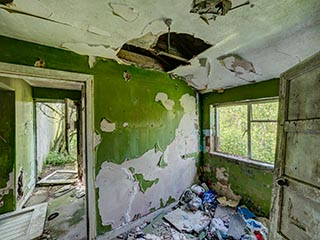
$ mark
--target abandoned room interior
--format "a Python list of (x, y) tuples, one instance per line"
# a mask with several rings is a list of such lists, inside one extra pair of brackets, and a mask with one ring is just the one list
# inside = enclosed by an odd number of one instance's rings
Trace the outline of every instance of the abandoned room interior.
[(316, 0), (147, 0), (88, 1), (84, 0), (0, 0), (0, 239), (7, 240), (49, 239), (67, 240), (106, 239), (185, 240), (189, 239), (212, 240), (285, 240), (320, 239), (320, 93), (320, 2)]

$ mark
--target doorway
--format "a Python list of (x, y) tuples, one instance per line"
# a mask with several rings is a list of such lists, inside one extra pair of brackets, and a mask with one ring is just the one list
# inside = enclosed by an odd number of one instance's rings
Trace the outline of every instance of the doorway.
[[(64, 72), (37, 68), (10, 64), (4, 63), (0, 63), (0, 76), (9, 78), (14, 80), (17, 79), (23, 80), (33, 88), (45, 88), (55, 90), (75, 90), (81, 92), (81, 97), (79, 102), (75, 102), (66, 100), (63, 105), (75, 103), (76, 109), (77, 122), (76, 133), (69, 127), (65, 128), (65, 135), (69, 137), (69, 141), (61, 145), (65, 145), (57, 148), (65, 149), (64, 153), (66, 158), (70, 155), (72, 151), (76, 152), (75, 169), (76, 182), (87, 187), (80, 193), (86, 196), (83, 202), (83, 207), (78, 208), (74, 215), (79, 215), (84, 214), (86, 231), (83, 239), (95, 239), (96, 234), (95, 219), (95, 210), (94, 177), (93, 144), (93, 96), (92, 92), (93, 86), (93, 77), (90, 75)], [(42, 178), (38, 180), (38, 171), (40, 174), (42, 169), (36, 168), (33, 170), (36, 182), (40, 182)], [(47, 215), (47, 220), (53, 221), (54, 218), (58, 218), (57, 213)], [(17, 182), (24, 177), (22, 173), (21, 178), (16, 173), (14, 177)], [(72, 150), (72, 144), (76, 146), (76, 151)], [(69, 122), (64, 124), (67, 126), (73, 125)], [(72, 222), (70, 229), (77, 223)], [(72, 107), (67, 107), (67, 111), (72, 109)], [(42, 108), (45, 102), (41, 102)], [(62, 175), (69, 175), (62, 172)], [(17, 192), (17, 185), (14, 190)], [(75, 135), (72, 140), (71, 135)], [(21, 206), (17, 206), (18, 211)], [(46, 102), (47, 106), (51, 105)], [(53, 173), (52, 177), (55, 178)], [(72, 141), (77, 143), (72, 143)]]
[[(43, 99), (44, 95), (39, 99), (34, 99), (34, 125), (36, 153), (35, 152), (36, 185), (30, 197), (23, 207), (29, 207), (36, 206), (40, 204), (47, 203), (47, 217), (44, 226), (44, 230), (41, 239), (61, 239), (59, 240), (76, 239), (83, 240), (87, 239), (86, 222), (86, 193), (85, 174), (83, 171), (83, 161), (81, 152), (83, 147), (81, 136), (82, 129), (81, 122), (81, 95), (79, 90), (78, 100), (72, 100), (68, 98), (62, 99)], [(51, 91), (57, 91), (54, 89), (41, 89), (44, 93)], [(34, 88), (33, 95), (37, 94), (36, 88)], [(64, 91), (66, 95), (69, 91)]]

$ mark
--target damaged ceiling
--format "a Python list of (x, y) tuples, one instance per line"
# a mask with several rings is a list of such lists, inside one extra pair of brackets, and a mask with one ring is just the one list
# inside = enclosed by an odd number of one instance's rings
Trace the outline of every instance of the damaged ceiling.
[(41, 0), (0, 0), (0, 35), (6, 36), (54, 47), (65, 49), (88, 56), (88, 63), (92, 67), (96, 57), (112, 59), (124, 64), (133, 63), (139, 66), (168, 72), (174, 76), (182, 77), (191, 86), (203, 92), (213, 91), (270, 79), (278, 76), (282, 72), (318, 51), (320, 43), (320, 5), (317, 0), (302, 1), (298, 0), (272, 0), (268, 1), (258, 0), (188, 0), (137, 1), (119, 0), (112, 1), (104, 0), (96, 0), (93, 4), (83, 0), (63, 0), (59, 1)]

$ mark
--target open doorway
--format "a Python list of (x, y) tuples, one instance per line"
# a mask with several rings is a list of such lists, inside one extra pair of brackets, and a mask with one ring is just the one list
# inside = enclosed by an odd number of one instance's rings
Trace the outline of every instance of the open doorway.
[(45, 101), (41, 100), (35, 100), (35, 113), (36, 119), (35, 123), (36, 139), (36, 161), (38, 185), (64, 185), (74, 183), (77, 179), (80, 184), (83, 180), (81, 148), (80, 133), (81, 131), (79, 123), (80, 114), (79, 113), (79, 101), (74, 101), (66, 98), (64, 101), (60, 100)]
[[(16, 149), (15, 154), (11, 159), (14, 168), (8, 171), (8, 179), (11, 175), (14, 183), (10, 185), (10, 191), (15, 199), (13, 208), (5, 214), (0, 215), (0, 221), (8, 220), (12, 214), (19, 215), (23, 213), (30, 218), (38, 221), (37, 210), (30, 210), (30, 206), (37, 204), (29, 194), (36, 190), (40, 182), (47, 177), (43, 175), (47, 169), (39, 166), (37, 156), (38, 143), (43, 143), (45, 138), (49, 142), (50, 137), (37, 137), (37, 123), (39, 112), (37, 116), (37, 107), (33, 108), (34, 89), (41, 88), (47, 89), (48, 96), (43, 97), (40, 102), (36, 97), (35, 104), (45, 112), (49, 112), (45, 108), (50, 108), (52, 103), (57, 105), (51, 109), (59, 110), (59, 104), (63, 104), (60, 107), (62, 113), (66, 118), (63, 123), (60, 131), (64, 131), (64, 143), (58, 143), (58, 135), (56, 141), (57, 150), (55, 153), (71, 161), (63, 164), (62, 171), (70, 163), (72, 173), (61, 172), (73, 184), (43, 184), (47, 189), (40, 202), (46, 202), (49, 207), (44, 211), (45, 223), (44, 230), (49, 229), (53, 226), (62, 234), (58, 236), (45, 231), (42, 239), (94, 239), (96, 235), (95, 218), (95, 210), (93, 144), (93, 77), (89, 75), (49, 70), (3, 63), (0, 63), (0, 77), (4, 78), (3, 84), (10, 86), (15, 93), (16, 116), (14, 120), (15, 129), (11, 132), (17, 136), (13, 145)], [(64, 91), (78, 91), (80, 97), (75, 101), (64, 100), (60, 93)], [(17, 160), (26, 163), (26, 158), (33, 159), (33, 163), (27, 164), (21, 168), (17, 167)], [(49, 100), (52, 92), (59, 96), (59, 101), (53, 102)], [(26, 150), (34, 153), (34, 157), (25, 155)], [(24, 237), (28, 236), (28, 231), (36, 228), (27, 228)], [(19, 101), (16, 96), (20, 96), (28, 100)], [(54, 173), (48, 180), (57, 180)], [(48, 148), (49, 152), (54, 149), (53, 145)], [(20, 114), (22, 112), (27, 115), (28, 119)], [(25, 137), (23, 143), (19, 134)], [(66, 228), (70, 232), (62, 232)], [(37, 229), (42, 224), (37, 223)], [(78, 235), (80, 227), (82, 234)], [(43, 160), (47, 162), (47, 155)], [(70, 213), (70, 209), (76, 210)], [(62, 219), (59, 224), (58, 219)]]
[[(41, 239), (87, 239), (86, 222), (86, 195), (85, 174), (83, 171), (83, 161), (82, 150), (83, 146), (81, 134), (81, 99), (73, 100), (66, 98), (57, 100), (37, 99), (34, 100), (34, 111), (35, 141), (36, 151), (35, 155), (36, 163), (36, 185), (30, 197), (23, 207), (31, 207), (40, 204), (47, 203), (47, 217), (44, 226), (44, 230)], [(55, 90), (45, 89), (47, 91), (53, 91)]]

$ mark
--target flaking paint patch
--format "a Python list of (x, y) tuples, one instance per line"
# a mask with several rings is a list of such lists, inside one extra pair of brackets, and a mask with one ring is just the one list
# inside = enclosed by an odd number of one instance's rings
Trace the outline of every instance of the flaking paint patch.
[(116, 129), (116, 123), (113, 123), (104, 118), (105, 119), (102, 119), (100, 123), (100, 127), (101, 131), (106, 132), (114, 132)]
[(158, 183), (159, 181), (159, 179), (157, 178), (153, 180), (148, 180), (144, 178), (143, 174), (137, 173), (135, 175), (134, 173), (134, 178), (138, 183), (139, 181), (139, 185), (140, 189), (144, 194), (147, 190), (147, 189), (152, 187), (153, 185)]
[[(99, 193), (98, 206), (103, 226), (111, 225), (114, 228), (126, 223), (130, 222), (130, 217), (129, 213), (131, 210), (131, 203), (139, 188), (138, 183), (134, 181), (133, 175), (129, 169), (113, 163), (109, 162), (104, 162), (101, 167), (99, 173), (96, 178), (96, 185), (99, 189)], [(121, 200), (126, 199), (127, 205), (124, 207)]]
[(158, 165), (160, 168), (164, 168), (168, 166), (168, 165), (165, 160), (164, 158), (164, 154), (162, 155), (161, 156), (159, 160)]
[(126, 128), (130, 125), (129, 124), (128, 122), (124, 122), (123, 125), (124, 128)]
[(116, 56), (117, 53), (118, 52), (112, 49), (108, 47), (110, 46), (100, 45), (90, 45), (86, 43), (63, 43), (61, 47), (82, 55), (96, 56), (98, 57), (109, 58), (118, 59)]
[(95, 132), (94, 135), (94, 146), (95, 148), (101, 143), (102, 139), (101, 140), (101, 135)]
[(155, 145), (154, 149), (156, 154), (158, 152), (163, 152), (163, 151), (158, 141)]
[(139, 15), (139, 13), (132, 7), (126, 6), (128, 5), (115, 3), (110, 2), (109, 5), (111, 8), (114, 15), (118, 16), (124, 20), (128, 22), (133, 22)]
[(159, 102), (168, 110), (172, 110), (174, 105), (175, 104), (173, 100), (169, 99), (167, 94), (162, 92), (158, 92), (155, 98), (156, 103), (157, 102)]
[[(160, 208), (160, 198), (162, 198), (162, 205), (180, 197), (181, 193), (192, 184), (196, 173), (196, 158), (183, 159), (181, 156), (191, 154), (199, 151), (198, 134), (198, 130), (194, 127), (198, 120), (196, 113), (196, 98), (185, 93), (180, 99), (180, 103), (184, 110), (184, 114), (176, 131), (174, 139), (162, 152), (157, 144), (152, 148), (147, 151), (140, 157), (126, 161), (120, 165), (112, 163), (107, 161), (102, 164), (96, 179), (96, 184), (99, 189), (98, 209), (104, 226), (111, 224), (113, 228), (117, 227), (132, 220), (136, 216), (141, 216), (150, 213), (150, 209), (156, 209)], [(132, 181), (132, 176), (138, 173), (143, 175), (144, 179), (159, 179), (158, 183), (149, 188), (145, 192), (139, 191), (139, 183), (136, 181)], [(163, 155), (166, 160), (167, 166), (163, 168), (158, 167), (159, 159)], [(127, 171), (133, 175), (129, 177)]]
[(90, 69), (91, 69), (95, 66), (96, 62), (96, 57), (94, 56), (88, 56), (88, 64)]
[(6, 184), (6, 187), (1, 189), (0, 190), (0, 197), (1, 197), (8, 194), (11, 189), (13, 189), (14, 183), (14, 172), (11, 172), (9, 175), (9, 179)]

